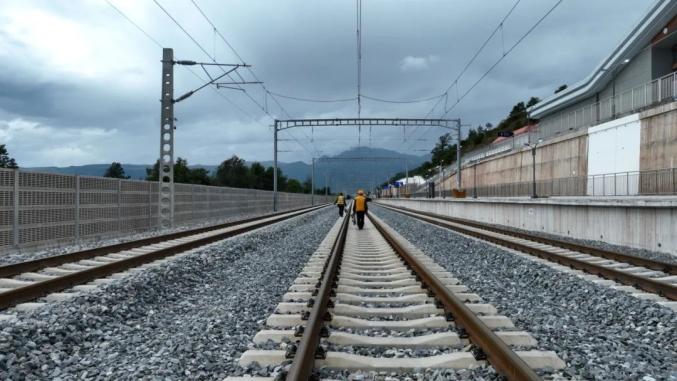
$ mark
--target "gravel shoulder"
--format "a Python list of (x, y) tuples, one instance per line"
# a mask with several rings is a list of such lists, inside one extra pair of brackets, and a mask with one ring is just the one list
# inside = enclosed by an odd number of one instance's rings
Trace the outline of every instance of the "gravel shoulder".
[(75, 380), (114, 379), (125, 380), (148, 379), (178, 380), (191, 379), (220, 379), (236, 371), (239, 355), (247, 349), (253, 337), (298, 273), (337, 219), (334, 208), (325, 208), (263, 229), (194, 250), (191, 254), (133, 275), (66, 302), (54, 303), (30, 313), (20, 314), (16, 320), (0, 322), (0, 379), (46, 379)]
[(379, 207), (374, 205), (372, 211), (438, 263), (450, 271), (472, 290), (513, 320), (516, 325), (528, 331), (538, 340), (540, 349), (556, 351), (567, 364), (565, 374), (582, 379), (607, 380), (677, 380), (677, 314), (652, 302), (637, 299), (623, 292), (596, 285), (569, 274), (562, 273), (496, 247)]
[(70, 253), (78, 251), (121, 243), (177, 232), (231, 222), (243, 219), (261, 216), (269, 213), (260, 213), (256, 214), (245, 214), (230, 216), (226, 218), (201, 221), (175, 227), (171, 229), (161, 230), (157, 229), (134, 233), (115, 236), (106, 236), (96, 239), (87, 239), (79, 243), (67, 244), (62, 244), (55, 246), (42, 246), (17, 249), (0, 253), (0, 266)]

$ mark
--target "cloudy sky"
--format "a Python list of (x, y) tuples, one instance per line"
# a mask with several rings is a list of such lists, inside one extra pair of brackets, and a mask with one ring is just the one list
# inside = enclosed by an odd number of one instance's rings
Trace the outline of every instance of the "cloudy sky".
[[(21, 166), (72, 165), (118, 161), (129, 163), (152, 163), (159, 155), (160, 46), (173, 48), (177, 59), (239, 63), (239, 59), (206, 21), (195, 5), (199, 6), (271, 93), (319, 101), (356, 98), (356, 3), (346, 0), (156, 0), (208, 53), (203, 52), (152, 0), (28, 0), (2, 0), (0, 8), (0, 144), (6, 144)], [(397, 101), (425, 99), (443, 94), (476, 51), (514, 4), (514, 0), (364, 0), (362, 7), (362, 94), (368, 97)], [(516, 102), (533, 96), (546, 97), (558, 86), (582, 79), (629, 31), (654, 0), (565, 0), (446, 116), (471, 124), (499, 122)], [(357, 102), (313, 103), (276, 97), (282, 108), (257, 85), (245, 85), (246, 91), (206, 88), (176, 106), (176, 154), (195, 164), (215, 164), (235, 153), (248, 160), (272, 159), (272, 118), (353, 117), (357, 115)], [(361, 115), (387, 117), (441, 117), (445, 101), (448, 108), (553, 5), (557, 0), (522, 0), (479, 56), (434, 110), (436, 99), (418, 103), (395, 104), (363, 99)], [(281, 161), (308, 160), (314, 154), (332, 154), (359, 143), (419, 154), (430, 150), (441, 130), (386, 128), (359, 131), (355, 128), (293, 130), (283, 136)], [(200, 68), (175, 67), (176, 96), (202, 85)], [(147, 36), (116, 11), (115, 7), (144, 30)], [(252, 81), (252, 74), (243, 69), (242, 77)]]

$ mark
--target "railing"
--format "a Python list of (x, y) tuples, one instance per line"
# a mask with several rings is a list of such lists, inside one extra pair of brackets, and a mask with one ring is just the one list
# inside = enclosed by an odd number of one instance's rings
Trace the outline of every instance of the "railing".
[[(59, 174), (30, 172), (16, 170), (0, 169), (0, 250), (94, 239), (117, 234), (151, 230), (158, 227), (158, 183), (154, 182)], [(175, 205), (174, 224), (178, 226), (191, 223), (272, 212), (272, 191), (184, 184), (175, 184)], [(282, 193), (278, 194), (279, 210), (292, 209), (311, 204), (311, 196), (306, 194)], [(316, 196), (316, 203), (329, 200), (323, 196)]]
[(498, 143), (489, 145), (476, 150), (474, 150), (463, 155), (461, 162), (464, 164), (474, 161), (481, 160), (487, 157), (496, 155), (504, 152), (508, 152), (516, 148), (518, 149), (523, 147), (525, 143), (529, 143), (529, 133), (514, 136)]
[[(570, 177), (536, 181), (536, 192), (538, 197), (565, 196), (626, 196), (649, 195), (677, 195), (677, 168), (656, 170), (638, 171), (584, 176)], [(521, 182), (506, 183), (466, 188), (467, 197), (521, 197), (531, 196), (533, 184), (530, 180)], [(412, 197), (428, 197), (427, 192), (420, 192), (412, 193)], [(446, 189), (443, 193), (444, 197), (450, 197), (452, 192)], [(437, 191), (435, 197), (439, 196)]]
[(591, 126), (629, 114), (666, 101), (671, 101), (677, 99), (677, 87), (675, 83), (677, 79), (677, 71), (667, 75), (610, 97), (572, 111), (562, 112), (553, 117), (544, 118), (539, 125), (539, 137), (544, 138), (566, 131)]

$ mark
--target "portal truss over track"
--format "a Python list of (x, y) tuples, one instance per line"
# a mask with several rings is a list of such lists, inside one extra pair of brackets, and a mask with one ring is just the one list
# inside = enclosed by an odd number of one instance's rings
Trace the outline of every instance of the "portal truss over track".
[(422, 127), (439, 127), (456, 131), (457, 145), (457, 182), (459, 190), (461, 182), (460, 161), (461, 149), (460, 145), (461, 137), (461, 119), (438, 119), (416, 118), (327, 118), (325, 119), (297, 119), (275, 120), (274, 127), (274, 142), (273, 207), (274, 211), (277, 210), (277, 195), (278, 143), (278, 133), (283, 130), (299, 127), (335, 127), (346, 126), (389, 127), (393, 126), (400, 127), (405, 126)]

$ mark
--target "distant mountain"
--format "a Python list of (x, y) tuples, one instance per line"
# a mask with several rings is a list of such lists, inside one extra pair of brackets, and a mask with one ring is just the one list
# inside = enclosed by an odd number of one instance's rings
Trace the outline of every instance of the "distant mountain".
[[(418, 156), (402, 154), (398, 152), (380, 148), (356, 147), (334, 156), (324, 156), (316, 159), (315, 170), (316, 189), (324, 187), (326, 180), (332, 190), (351, 192), (358, 188), (370, 188), (383, 182), (388, 178), (399, 172), (404, 173), (406, 168), (411, 169), (415, 168), (425, 161), (430, 159), (430, 155)], [(77, 174), (85, 176), (102, 176), (110, 164), (89, 164), (80, 166), (58, 167), (41, 167), (21, 168), (28, 171), (70, 174)], [(285, 176), (296, 179), (302, 182), (311, 176), (311, 165), (300, 161), (287, 163), (279, 161), (279, 167)], [(133, 179), (146, 179), (146, 168), (150, 168), (151, 164), (123, 164), (124, 172)], [(213, 174), (218, 165), (191, 165), (190, 168), (204, 168)], [(273, 161), (264, 161), (260, 163), (267, 167), (273, 165)]]

